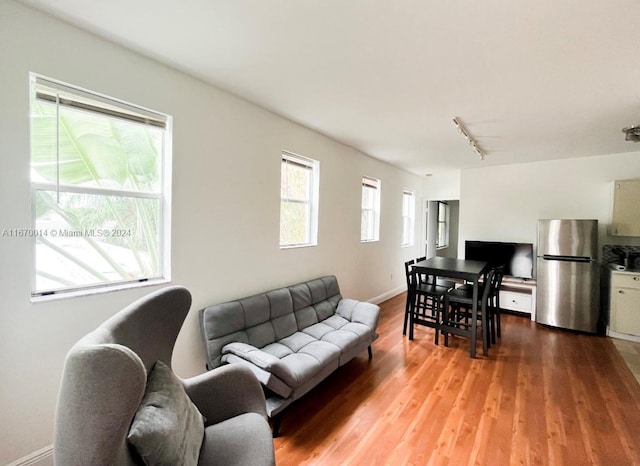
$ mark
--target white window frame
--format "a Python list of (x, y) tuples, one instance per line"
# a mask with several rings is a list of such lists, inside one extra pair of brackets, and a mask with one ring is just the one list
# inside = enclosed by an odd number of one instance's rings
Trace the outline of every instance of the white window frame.
[[(112, 291), (171, 282), (171, 198), (172, 120), (171, 116), (157, 112), (104, 95), (31, 72), (29, 76), (32, 99), (47, 100), (56, 105), (68, 105), (94, 114), (111, 116), (140, 124), (163, 128), (159, 189), (155, 192), (103, 188), (98, 186), (64, 185), (59, 182), (31, 181), (31, 231), (29, 235), (32, 241), (31, 280), (31, 301), (36, 302)], [(159, 211), (158, 226), (159, 242), (158, 273), (129, 279), (106, 281), (84, 285), (73, 285), (51, 289), (36, 290), (36, 248), (39, 231), (36, 227), (36, 199), (38, 191), (53, 191), (59, 194), (70, 193), (124, 198), (153, 199), (159, 201)], [(53, 237), (53, 233), (60, 235), (59, 231), (45, 232)], [(79, 232), (71, 231), (70, 234), (80, 236)], [(91, 232), (92, 237), (98, 232)]]
[[(362, 243), (379, 241), (380, 219), (381, 180), (367, 176), (363, 176), (362, 180), (361, 219), (361, 241)], [(364, 203), (367, 190), (373, 193), (373, 205), (369, 206), (364, 206)], [(367, 232), (364, 227), (365, 218), (371, 221), (371, 230), (369, 235), (366, 235)]]
[[(316, 160), (287, 151), (283, 151), (281, 155), (281, 181), (280, 185), (281, 195), (280, 200), (281, 204), (280, 213), (280, 249), (286, 249), (317, 246), (318, 242), (318, 223), (319, 201), (319, 178), (320, 162)], [(282, 208), (283, 204), (288, 202), (302, 204), (306, 205), (306, 223), (305, 227), (306, 233), (304, 241), (296, 243), (283, 243), (282, 238), (282, 227), (283, 215)], [(310, 170), (310, 184), (307, 188), (306, 199), (296, 199), (282, 196), (283, 187), (287, 181), (282, 174), (282, 164), (290, 164), (304, 167)]]
[(438, 225), (436, 239), (436, 249), (445, 249), (449, 247), (449, 239), (450, 217), (450, 209), (448, 203), (441, 201), (437, 201), (437, 223)]
[(415, 192), (405, 188), (402, 193), (402, 236), (401, 247), (407, 247), (415, 245)]

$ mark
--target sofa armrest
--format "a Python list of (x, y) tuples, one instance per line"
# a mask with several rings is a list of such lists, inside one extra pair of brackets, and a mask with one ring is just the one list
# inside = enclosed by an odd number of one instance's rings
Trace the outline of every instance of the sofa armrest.
[(351, 299), (341, 299), (337, 306), (336, 313), (342, 317), (352, 322), (362, 323), (370, 328), (374, 334), (378, 323), (380, 310), (379, 306), (371, 303), (358, 301)]
[(232, 354), (266, 371), (275, 375), (291, 387), (297, 386), (298, 381), (289, 368), (278, 358), (251, 345), (244, 343), (234, 342), (223, 346), (222, 354)]
[(219, 367), (199, 375), (181, 381), (188, 395), (206, 419), (206, 425), (215, 424), (244, 413), (255, 412), (267, 419), (265, 397), (259, 381), (249, 368), (238, 365), (229, 365)]

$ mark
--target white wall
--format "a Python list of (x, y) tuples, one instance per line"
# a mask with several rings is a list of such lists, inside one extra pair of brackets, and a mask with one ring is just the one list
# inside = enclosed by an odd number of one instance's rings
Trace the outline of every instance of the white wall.
[(452, 170), (435, 174), (425, 177), (423, 182), (425, 199), (430, 200), (453, 200), (460, 199), (461, 170)]
[[(593, 218), (599, 220), (599, 245), (609, 244), (637, 244), (639, 240), (628, 238), (613, 238), (608, 236), (607, 231), (611, 223), (613, 200), (613, 180), (640, 177), (640, 151), (631, 153), (523, 164), (499, 166), (462, 170), (461, 182), (459, 254), (463, 255), (465, 239), (528, 242), (536, 244), (537, 240), (537, 220), (543, 218)], [(635, 149), (634, 145), (630, 143), (630, 149)]]
[[(177, 343), (173, 366), (181, 377), (196, 374), (204, 370), (204, 355), (194, 311), (206, 305), (332, 273), (337, 275), (343, 294), (358, 299), (379, 299), (404, 287), (403, 260), (419, 255), (419, 247), (401, 248), (401, 212), (403, 187), (417, 192), (416, 205), (422, 205), (423, 180), (385, 164), (190, 77), (9, 0), (0, 0), (0, 87), (3, 93), (0, 108), (0, 229), (30, 227), (28, 72), (32, 71), (174, 116), (172, 253), (173, 282), (190, 288), (195, 303)], [(36, 304), (30, 303), (30, 239), (0, 237), (0, 412), (0, 464), (6, 464), (51, 444), (56, 399), (64, 356), (73, 343), (123, 306), (154, 289), (146, 288)], [(279, 250), (279, 161), (283, 149), (320, 160), (319, 246), (313, 248)], [(382, 180), (382, 223), (379, 243), (360, 244), (360, 212), (361, 178), (365, 174)], [(416, 221), (416, 238), (421, 221)]]

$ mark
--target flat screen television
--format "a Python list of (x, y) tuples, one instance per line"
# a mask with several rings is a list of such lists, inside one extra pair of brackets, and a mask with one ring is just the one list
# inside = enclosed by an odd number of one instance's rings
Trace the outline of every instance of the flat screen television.
[(504, 265), (504, 270), (505, 276), (526, 279), (533, 279), (533, 243), (527, 243), (503, 242), (479, 241), (473, 241), (467, 240), (465, 243), (465, 259), (478, 260), (489, 262), (492, 267)]

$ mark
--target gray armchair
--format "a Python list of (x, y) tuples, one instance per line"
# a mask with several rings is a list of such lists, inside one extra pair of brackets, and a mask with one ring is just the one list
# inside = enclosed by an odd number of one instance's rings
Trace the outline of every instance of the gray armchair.
[[(172, 403), (183, 398), (189, 406), (179, 405), (176, 418), (169, 421), (157, 421), (157, 411), (147, 424), (159, 423), (163, 434), (183, 436), (192, 426), (184, 427), (187, 411), (195, 413), (196, 446), (192, 461), (200, 465), (275, 465), (272, 435), (267, 420), (264, 395), (259, 382), (249, 369), (238, 365), (225, 366), (188, 379), (178, 379), (171, 371), (171, 357), (176, 338), (191, 305), (191, 296), (184, 287), (168, 287), (151, 294), (135, 302), (109, 319), (74, 345), (66, 357), (56, 414), (54, 442), (54, 463), (59, 466), (137, 465), (151, 462), (132, 441), (132, 424), (137, 423), (144, 404), (157, 408), (155, 401), (147, 402), (158, 365), (164, 367), (165, 374), (174, 381), (181, 396), (166, 396), (165, 401)], [(159, 446), (175, 456), (177, 448), (170, 448), (171, 443), (161, 438)], [(176, 464), (174, 459), (154, 464)], [(187, 459), (180, 458), (178, 464), (188, 464)], [(178, 445), (185, 443), (185, 439), (178, 439)]]

